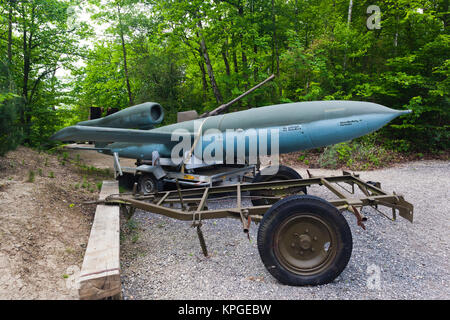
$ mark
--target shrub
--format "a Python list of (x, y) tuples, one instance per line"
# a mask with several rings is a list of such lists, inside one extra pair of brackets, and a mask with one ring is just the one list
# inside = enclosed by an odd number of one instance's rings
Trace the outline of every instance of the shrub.
[(368, 139), (360, 139), (360, 141), (345, 142), (326, 147), (319, 158), (319, 163), (321, 167), (334, 169), (338, 167), (343, 166), (356, 170), (362, 170), (367, 169), (370, 167), (380, 167), (391, 160), (391, 155), (381, 146), (376, 145)]

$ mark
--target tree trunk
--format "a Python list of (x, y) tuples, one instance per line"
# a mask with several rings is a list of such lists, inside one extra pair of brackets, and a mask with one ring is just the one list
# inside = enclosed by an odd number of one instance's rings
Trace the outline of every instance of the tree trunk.
[[(348, 15), (347, 23), (348, 27), (350, 27), (352, 16), (352, 14), (353, 0), (349, 0), (349, 4)], [(343, 69), (344, 73), (346, 71), (347, 61), (347, 51), (345, 48), (344, 57), (343, 65)]]
[[(245, 48), (243, 40), (243, 36), (241, 32), (240, 33), (239, 31), (238, 36), (240, 40), (241, 48), (241, 53), (242, 71), (242, 75), (244, 79), (244, 90), (247, 90), (248, 86), (248, 64), (247, 57), (245, 52)], [(239, 0), (238, 10), (238, 14), (240, 17), (244, 17), (244, 8), (240, 1)]]
[(23, 67), (23, 81), (22, 94), (26, 104), (27, 104), (28, 96), (28, 84), (30, 68), (30, 57), (27, 44), (27, 32), (26, 25), (24, 25), (23, 36), (23, 62), (24, 60)]
[(241, 57), (243, 73), (243, 77), (245, 81), (244, 85), (244, 89), (247, 90), (248, 86), (248, 66), (247, 55), (246, 57), (244, 46), (242, 40), (241, 42), (241, 51), (242, 49)]
[(353, 4), (353, 0), (349, 0), (348, 18), (348, 22), (347, 20), (348, 25), (350, 25), (352, 17), (352, 10)]
[(394, 39), (394, 56), (398, 55), (397, 54), (398, 41), (399, 29), (399, 17), (397, 14), (396, 21), (396, 29)]
[(216, 82), (212, 65), (210, 59), (205, 41), (203, 36), (201, 32), (202, 26), (200, 20), (198, 23), (199, 30), (200, 44), (202, 52), (207, 69), (208, 74), (209, 76), (212, 89), (217, 102), (221, 104), (223, 100), (220, 91)]
[(23, 81), (22, 94), (24, 101), (25, 105), (21, 110), (20, 122), (24, 128), (26, 123), (25, 114), (25, 110), (27, 106), (28, 86), (29, 69), (30, 67), (29, 57), (27, 47), (27, 32), (24, 24), (23, 37), (23, 57), (24, 61), (23, 66)]
[(201, 71), (202, 78), (203, 92), (203, 100), (206, 101), (206, 97), (208, 88), (206, 76), (206, 72), (202, 56), (202, 52), (201, 48), (198, 49), (199, 57), (198, 64)]
[(227, 38), (224, 45), (223, 45), (221, 53), (222, 55), (226, 70), (227, 77), (228, 76), (230, 76), (230, 67), (228, 59), (228, 40)]
[[(239, 73), (237, 56), (236, 51), (236, 44), (235, 39), (233, 36), (232, 43), (232, 57), (234, 69), (234, 73), (237, 74)], [(236, 103), (238, 104), (238, 108), (241, 109), (242, 107), (242, 101), (240, 100)], [(240, 80), (237, 77), (237, 87), (239, 87)]]
[(123, 54), (124, 71), (127, 89), (129, 101), (129, 106), (133, 106), (134, 104), (132, 96), (131, 86), (130, 85), (128, 69), (127, 62), (127, 55), (126, 46), (124, 38), (123, 28), (122, 25), (121, 16), (120, 5), (118, 5), (117, 8), (118, 12), (119, 28), (119, 33), (121, 41)]
[[(228, 36), (222, 48), (221, 52), (225, 67), (227, 76), (230, 77), (231, 73), (230, 68), (228, 57)], [(226, 83), (225, 90), (226, 97), (229, 97), (231, 94), (231, 90), (228, 83)]]
[[(255, 41), (255, 38), (253, 34), (252, 37), (252, 42), (254, 43), (253, 48), (253, 58), (252, 62), (254, 67), (253, 74), (254, 81), (257, 82), (258, 79), (257, 78), (259, 70), (257, 66), (257, 59), (258, 47)], [(252, 0), (251, 3), (251, 13), (252, 17), (251, 20), (252, 26), (254, 23), (254, 16), (255, 10), (254, 1)], [(256, 105), (256, 96), (254, 96), (255, 101), (254, 105)]]
[(8, 75), (9, 81), (9, 91), (12, 92), (13, 90), (13, 77), (11, 76), (12, 60), (12, 4), (10, 1), (9, 5), (8, 22), (8, 40), (7, 49), (8, 69), (9, 77)]
[(235, 73), (238, 74), (239, 70), (238, 66), (238, 62), (237, 57), (235, 44), (236, 44), (234, 40), (233, 39), (232, 55), (234, 70)]
[(12, 3), (9, 4), (8, 23), (8, 42), (7, 47), (8, 65), (11, 66), (12, 64)]
[(258, 78), (259, 68), (257, 67), (257, 63), (256, 58), (258, 51), (258, 47), (255, 45), (254, 44), (253, 50), (255, 58), (254, 57), (253, 62), (255, 66), (253, 73), (254, 75), (254, 81), (257, 82)]
[(274, 58), (276, 62), (276, 75), (279, 76), (279, 63), (278, 46), (277, 39), (276, 26), (276, 22), (275, 7), (274, 0), (272, 0), (272, 15), (273, 33), (273, 37), (272, 42), (273, 40), (272, 49), (272, 72), (274, 72), (274, 68), (273, 63), (274, 65)]

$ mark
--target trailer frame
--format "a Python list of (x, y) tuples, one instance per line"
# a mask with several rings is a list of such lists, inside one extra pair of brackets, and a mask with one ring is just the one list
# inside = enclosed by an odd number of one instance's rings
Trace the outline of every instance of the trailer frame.
[[(395, 193), (388, 193), (382, 190), (380, 183), (362, 180), (358, 175), (343, 171), (343, 175), (335, 176), (314, 176), (308, 171), (309, 178), (279, 181), (274, 181), (254, 183), (239, 183), (230, 185), (212, 186), (197, 188), (181, 189), (178, 179), (176, 182), (177, 190), (163, 191), (145, 195), (137, 192), (137, 183), (135, 184), (132, 192), (128, 193), (110, 195), (103, 200), (95, 203), (113, 204), (120, 205), (122, 211), (129, 220), (137, 209), (175, 219), (186, 221), (192, 221), (192, 226), (197, 228), (197, 233), (204, 256), (208, 256), (207, 246), (201, 228), (203, 220), (226, 218), (234, 218), (240, 220), (242, 224), (242, 230), (249, 236), (249, 231), (252, 221), (257, 223), (262, 222), (265, 214), (272, 213), (277, 205), (286, 200), (301, 202), (305, 200), (311, 202), (311, 198), (318, 199), (341, 213), (346, 210), (352, 213), (356, 218), (357, 225), (365, 229), (364, 223), (367, 219), (361, 212), (361, 208), (369, 206), (392, 221), (396, 220), (397, 213), (406, 220), (413, 222), (413, 205), (405, 200), (403, 196)], [(337, 199), (327, 200), (318, 197), (302, 196), (304, 192), (299, 191), (299, 187), (309, 187), (314, 185), (323, 186), (335, 195)], [(208, 209), (207, 205), (208, 201), (225, 199), (236, 198), (236, 205), (230, 208)], [(337, 273), (325, 279), (306, 282), (302, 280), (290, 282), (290, 280), (282, 281), (288, 284), (298, 285), (309, 284), (320, 284), (328, 282), (335, 278)], [(272, 202), (266, 205), (248, 206), (243, 203), (243, 198), (256, 199), (263, 198)], [(379, 210), (379, 207), (386, 207), (392, 209), (392, 217)], [(262, 191), (266, 192), (261, 196), (254, 196), (255, 192)], [(343, 268), (338, 273), (342, 272), (348, 262), (349, 254)], [(265, 261), (266, 266), (271, 273), (276, 276), (270, 269)], [(346, 188), (341, 184), (345, 184), (351, 188)], [(356, 195), (358, 189), (362, 195)], [(271, 194), (267, 195), (269, 189)], [(283, 277), (279, 277), (280, 282)]]
[[(397, 210), (399, 215), (412, 223), (413, 219), (413, 205), (405, 200), (403, 196), (395, 193), (390, 194), (382, 190), (380, 183), (363, 181), (358, 175), (345, 172), (340, 176), (313, 176), (308, 170), (309, 178), (244, 184), (240, 183), (236, 184), (209, 187), (181, 189), (177, 181), (177, 190), (163, 191), (145, 195), (139, 193), (135, 190), (129, 193), (110, 195), (103, 201), (108, 204), (118, 204), (132, 208), (136, 208), (180, 220), (188, 221), (215, 219), (228, 217), (235, 218), (250, 217), (252, 221), (258, 222), (271, 205), (253, 206), (242, 206), (242, 198), (256, 198), (248, 195), (242, 195), (243, 192), (271, 189), (274, 193), (273, 197), (265, 197), (263, 198), (278, 200), (287, 195), (295, 194), (292, 190), (299, 187), (317, 185), (324, 186), (339, 198), (327, 201), (333, 205), (341, 212), (347, 210), (351, 212), (356, 216), (358, 225), (364, 227), (363, 223), (366, 219), (360, 211), (363, 207), (368, 206), (378, 209), (379, 205), (392, 208), (392, 220), (396, 220)], [(237, 201), (237, 207), (229, 208), (209, 210), (205, 207), (207, 201), (211, 200), (210, 196), (225, 193), (233, 193), (237, 196), (226, 195), (226, 198), (236, 197)], [(341, 190), (347, 190), (337, 183), (347, 183), (352, 189), (350, 194), (355, 194), (355, 185), (366, 196), (362, 197), (347, 197)], [(180, 208), (173, 208), (176, 203), (181, 204)], [(222, 198), (213, 198), (217, 200)]]

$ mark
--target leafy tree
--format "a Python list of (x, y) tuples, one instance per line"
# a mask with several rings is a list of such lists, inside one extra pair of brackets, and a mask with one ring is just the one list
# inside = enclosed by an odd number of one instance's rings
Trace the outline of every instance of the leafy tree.
[(21, 127), (18, 119), (19, 113), (22, 107), (22, 102), (20, 98), (12, 92), (10, 91), (11, 85), (11, 79), (8, 68), (7, 63), (0, 62), (0, 156), (4, 155), (8, 151), (15, 148), (21, 141), (22, 136)]
[[(334, 99), (371, 101), (397, 109), (412, 109), (415, 113), (398, 119), (375, 134), (377, 141), (392, 149), (403, 151), (432, 151), (447, 150), (449, 138), (449, 65), (448, 0), (384, 0), (374, 3), (369, 0), (216, 0), (209, 1), (148, 0), (5, 0), (0, 3), (0, 52), (10, 76), (2, 85), (1, 98), (4, 126), (15, 126), (29, 145), (47, 144), (47, 138), (57, 129), (87, 118), (89, 107), (122, 108), (147, 101), (160, 102), (166, 110), (166, 123), (175, 122), (176, 112), (194, 109), (202, 113), (234, 98), (273, 73), (277, 75), (276, 79), (233, 106), (230, 111), (285, 102)], [(74, 25), (70, 23), (70, 8), (76, 5), (92, 13), (89, 22), (104, 25), (104, 32), (100, 38), (95, 38), (90, 28), (82, 21)], [(367, 7), (377, 3), (381, 11), (381, 29), (367, 29)], [(81, 39), (89, 39), (89, 49), (81, 44)], [(60, 74), (62, 70), (69, 76), (62, 78)], [(11, 138), (13, 146), (20, 140)]]

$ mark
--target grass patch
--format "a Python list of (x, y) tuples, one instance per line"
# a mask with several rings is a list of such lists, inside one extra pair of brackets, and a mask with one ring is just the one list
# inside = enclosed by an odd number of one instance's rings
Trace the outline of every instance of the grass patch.
[(27, 183), (28, 182), (33, 183), (35, 180), (35, 172), (31, 170), (29, 170), (28, 175)]
[[(122, 240), (129, 238), (132, 243), (136, 243), (139, 239), (140, 238), (139, 229), (139, 224), (135, 219), (131, 218), (124, 225), (125, 229), (123, 233), (124, 236), (123, 236)], [(122, 237), (122, 232), (121, 235)]]
[(112, 173), (110, 169), (108, 168), (103, 169), (97, 168), (93, 166), (88, 166), (83, 164), (79, 164), (78, 162), (77, 166), (81, 169), (82, 173), (92, 175), (107, 177), (109, 178), (112, 177)]

